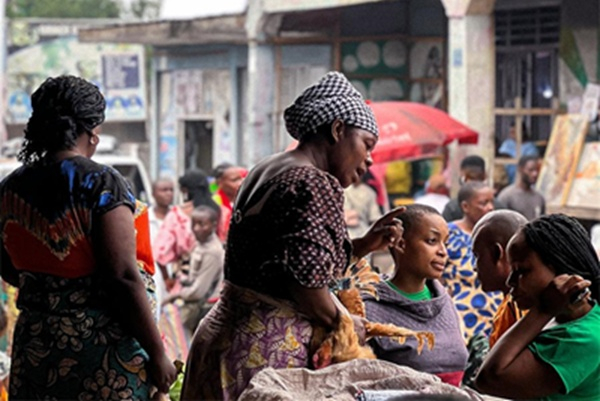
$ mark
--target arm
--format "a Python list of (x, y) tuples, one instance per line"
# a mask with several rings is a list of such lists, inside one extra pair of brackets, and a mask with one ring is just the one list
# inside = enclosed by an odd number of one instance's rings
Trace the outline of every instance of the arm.
[(402, 240), (403, 232), (402, 222), (395, 217), (404, 212), (405, 207), (399, 207), (387, 213), (378, 219), (370, 228), (366, 234), (362, 237), (352, 240), (353, 250), (353, 255), (359, 259), (374, 251), (386, 248), (399, 246)]
[(562, 387), (562, 382), (556, 371), (549, 365), (537, 359), (527, 347), (551, 319), (552, 315), (542, 312), (535, 308), (509, 330), (501, 338), (494, 346), (486, 358), (476, 378), (476, 386), (482, 393), (496, 396), (514, 398), (537, 398), (559, 393)]
[(299, 283), (294, 281), (289, 287), (292, 298), (297, 304), (300, 310), (310, 318), (326, 328), (331, 329), (336, 328), (339, 322), (339, 314), (340, 312), (335, 304), (327, 287), (317, 288), (308, 288), (303, 286)]
[(530, 398), (538, 398), (559, 393), (565, 386), (561, 378), (554, 367), (536, 357), (528, 346), (540, 333), (546, 324), (555, 316), (571, 316), (570, 320), (584, 315), (591, 308), (586, 301), (573, 305), (569, 302), (573, 295), (589, 286), (590, 282), (578, 276), (560, 275), (555, 278), (542, 293), (538, 302), (539, 306), (534, 306), (525, 317), (520, 320), (509, 330), (497, 342), (484, 362), (476, 379), (476, 386), (485, 393), (503, 397)]
[(106, 285), (110, 290), (111, 297), (109, 297), (110, 305), (126, 331), (135, 337), (150, 356), (150, 367), (156, 384), (160, 391), (166, 392), (175, 377), (175, 369), (166, 357), (158, 330), (154, 322), (141, 277), (137, 269), (135, 257), (136, 253), (133, 214), (126, 206), (119, 206), (99, 216), (93, 230), (93, 239), (95, 255)]
[(182, 288), (179, 294), (179, 297), (184, 300), (199, 300), (203, 302), (210, 296), (223, 269), (223, 255), (217, 255), (208, 253), (203, 255), (200, 261), (198, 262), (199, 266), (192, 266), (192, 269), (197, 270), (194, 278), (190, 285)]

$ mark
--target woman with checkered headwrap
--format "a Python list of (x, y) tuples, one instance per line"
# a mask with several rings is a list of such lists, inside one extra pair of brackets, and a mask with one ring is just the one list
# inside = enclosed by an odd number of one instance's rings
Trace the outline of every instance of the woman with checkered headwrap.
[[(394, 218), (400, 211), (393, 211), (379, 220), (363, 237), (350, 241), (346, 231), (343, 208), (343, 189), (358, 181), (372, 163), (370, 153), (378, 140), (378, 129), (372, 112), (359, 93), (341, 73), (330, 72), (316, 84), (306, 89), (284, 113), (287, 131), (300, 143), (293, 151), (277, 154), (260, 162), (250, 172), (238, 193), (227, 242), (225, 274), (226, 282), (220, 301), (198, 327), (192, 342), (181, 399), (213, 399), (236, 400), (256, 373), (267, 367), (278, 368), (309, 367), (311, 358), (308, 348), (314, 325), (332, 329), (337, 326), (340, 312), (329, 294), (328, 284), (341, 275), (353, 257), (361, 257), (374, 250), (396, 245), (402, 236), (402, 227)], [(355, 319), (357, 327), (363, 330), (361, 320)]]

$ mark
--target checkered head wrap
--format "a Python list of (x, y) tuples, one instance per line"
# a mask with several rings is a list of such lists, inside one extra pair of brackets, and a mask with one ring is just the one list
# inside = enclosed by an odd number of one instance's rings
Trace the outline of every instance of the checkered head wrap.
[(340, 119), (346, 124), (366, 130), (378, 136), (378, 128), (372, 111), (361, 95), (351, 84), (344, 75), (338, 72), (329, 72), (317, 83), (307, 88), (284, 113), (286, 128), (292, 137), (300, 141), (306, 136), (315, 134), (318, 127), (325, 124), (331, 123), (336, 119)]

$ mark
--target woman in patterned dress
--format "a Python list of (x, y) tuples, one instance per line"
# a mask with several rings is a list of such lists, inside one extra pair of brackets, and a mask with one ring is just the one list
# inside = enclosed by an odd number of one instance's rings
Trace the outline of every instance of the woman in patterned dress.
[(471, 233), (475, 224), (487, 213), (493, 210), (493, 189), (482, 182), (475, 181), (466, 183), (459, 191), (458, 200), (464, 214), (462, 219), (449, 223), (449, 237), (447, 247), (449, 259), (442, 278), (455, 304), (463, 323), (463, 332), (466, 342), (479, 334), (490, 335), (493, 317), (502, 299), (502, 293), (488, 293), (484, 292), (473, 268), (474, 262)]
[[(309, 347), (314, 324), (331, 329), (337, 326), (340, 313), (328, 290), (328, 284), (345, 270), (352, 256), (361, 257), (373, 250), (398, 243), (402, 235), (401, 223), (393, 219), (401, 210), (395, 210), (380, 219), (363, 237), (350, 241), (344, 223), (343, 188), (359, 181), (372, 162), (370, 153), (377, 141), (378, 129), (370, 108), (342, 74), (331, 72), (305, 91), (284, 113), (287, 131), (300, 143), (292, 152), (276, 154), (258, 163), (245, 179), (236, 200), (226, 248), (225, 285), (220, 300), (199, 325), (192, 341), (181, 399), (236, 400), (254, 375), (266, 367), (279, 368), (309, 367), (311, 358)], [(358, 331), (363, 326), (357, 318)]]
[(153, 320), (141, 276), (136, 265), (136, 241), (134, 229), (135, 201), (123, 178), (114, 169), (90, 161), (98, 143), (99, 126), (104, 120), (105, 101), (97, 87), (82, 79), (70, 75), (47, 79), (32, 95), (33, 112), (25, 131), (25, 144), (18, 158), (25, 164), (0, 183), (1, 278), (19, 288), (18, 306), (21, 312), (15, 329), (9, 391), (11, 399), (148, 400), (153, 385), (165, 393), (175, 377), (175, 368), (165, 355), (160, 337)]

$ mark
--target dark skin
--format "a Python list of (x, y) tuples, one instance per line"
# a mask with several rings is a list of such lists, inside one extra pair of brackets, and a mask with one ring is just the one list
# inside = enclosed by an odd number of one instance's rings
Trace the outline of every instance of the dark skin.
[(592, 308), (586, 298), (573, 305), (570, 300), (573, 295), (590, 286), (590, 282), (577, 275), (556, 274), (554, 270), (542, 262), (537, 253), (529, 249), (523, 234), (518, 232), (510, 241), (508, 247), (508, 257), (512, 268), (508, 283), (512, 288), (511, 292), (522, 309), (529, 309), (529, 313), (504, 334), (491, 350), (481, 368), (476, 380), (476, 385), (482, 393), (513, 399), (523, 399), (540, 398), (557, 394), (564, 390), (563, 382), (557, 372), (548, 364), (538, 359), (527, 347), (532, 342), (553, 317), (560, 323), (575, 320), (587, 314)]
[[(358, 181), (372, 163), (371, 152), (377, 141), (377, 137), (368, 131), (347, 126), (341, 120), (335, 120), (328, 136), (305, 142), (301, 142), (295, 150), (275, 155), (265, 160), (255, 167), (243, 183), (238, 195), (237, 202), (242, 209), (257, 189), (274, 176), (294, 166), (312, 166), (329, 173), (338, 179), (343, 188)], [(330, 329), (337, 327), (338, 309), (331, 297), (328, 288), (306, 288), (291, 280), (287, 285), (292, 298), (297, 304), (300, 310), (320, 325)], [(392, 246), (397, 246), (402, 239), (402, 223), (394, 218), (404, 211), (403, 207), (389, 212), (378, 220), (363, 237), (353, 240), (353, 255), (360, 258), (371, 252)], [(364, 328), (360, 318), (354, 317), (357, 333), (364, 339)], [(258, 213), (268, 195), (256, 203), (246, 213)]]
[[(125, 206), (118, 206), (100, 217), (92, 227), (92, 238), (95, 257), (101, 267), (99, 271), (106, 286), (112, 311), (122, 324), (125, 330), (138, 340), (150, 357), (148, 368), (153, 383), (160, 392), (167, 393), (176, 376), (176, 369), (165, 353), (160, 335), (154, 322), (143, 284), (135, 261), (136, 249), (133, 214), (131, 210)], [(90, 157), (94, 154), (98, 140), (99, 126), (90, 133), (79, 135), (75, 147), (47, 156), (57, 161), (76, 156)], [(2, 245), (2, 278), (13, 285), (18, 285), (18, 274)]]

